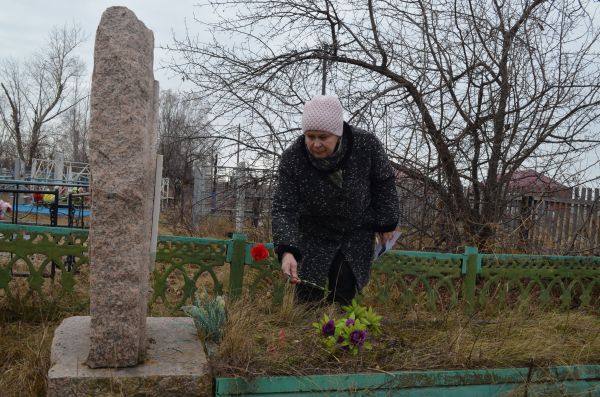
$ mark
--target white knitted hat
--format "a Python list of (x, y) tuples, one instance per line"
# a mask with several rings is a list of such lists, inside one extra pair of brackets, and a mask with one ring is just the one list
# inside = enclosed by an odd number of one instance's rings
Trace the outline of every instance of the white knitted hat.
[(313, 98), (309, 101), (305, 103), (302, 119), (302, 132), (314, 130), (328, 132), (341, 137), (343, 133), (343, 109), (339, 100), (336, 96), (320, 95)]

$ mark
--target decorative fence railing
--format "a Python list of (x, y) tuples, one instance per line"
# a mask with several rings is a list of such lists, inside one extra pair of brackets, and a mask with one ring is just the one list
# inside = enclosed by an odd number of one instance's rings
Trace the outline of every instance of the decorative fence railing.
[[(89, 262), (87, 251), (88, 230), (64, 228), (5, 224), (0, 224), (0, 296), (4, 295), (6, 299), (37, 298), (43, 302), (60, 300), (65, 294), (73, 292), (76, 281), (77, 270)], [(20, 279), (26, 281), (25, 285), (15, 282)]]
[[(466, 247), (465, 252), (460, 254), (400, 251), (390, 251), (376, 261), (373, 268), (373, 281), (367, 288), (384, 302), (406, 305), (423, 302), (431, 309), (464, 305), (467, 310), (492, 306), (536, 304), (567, 309), (573, 307), (588, 308), (600, 312), (600, 257), (508, 255), (482, 254), (472, 247)], [(169, 236), (159, 236), (155, 266), (152, 275), (151, 305), (162, 304), (173, 310), (192, 300), (196, 291), (203, 288), (221, 294), (226, 289), (230, 299), (236, 299), (246, 289), (252, 296), (261, 290), (276, 303), (283, 300), (286, 281), (281, 275), (272, 244), (266, 243), (271, 256), (257, 263), (253, 259), (249, 252), (254, 245), (241, 234), (234, 234), (232, 238), (225, 240)], [(74, 289), (78, 273), (89, 260), (87, 252), (87, 230), (0, 224), (0, 299), (39, 299), (43, 301), (60, 298)]]

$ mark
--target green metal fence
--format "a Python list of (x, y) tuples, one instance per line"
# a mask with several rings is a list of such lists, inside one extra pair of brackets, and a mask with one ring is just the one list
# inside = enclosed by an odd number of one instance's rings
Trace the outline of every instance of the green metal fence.
[(241, 396), (272, 396), (283, 397), (300, 396), (304, 397), (329, 396), (400, 396), (413, 397), (436, 396), (455, 397), (542, 396), (600, 396), (600, 365), (579, 365), (542, 368), (509, 368), (487, 369), (410, 371), (300, 376), (279, 376), (247, 378), (216, 378), (215, 387), (215, 396), (220, 397)]
[[(79, 229), (71, 229), (65, 228), (0, 224), (0, 298), (3, 294), (6, 299), (38, 299), (43, 302), (60, 300), (65, 294), (73, 292), (76, 281), (77, 270), (89, 262), (87, 251), (87, 231)], [(26, 280), (25, 286), (21, 285), (16, 280)]]
[(160, 236), (157, 245), (157, 251), (155, 267), (152, 273), (152, 284), (153, 290), (150, 301), (151, 305), (160, 302), (171, 309), (175, 309), (192, 300), (200, 284), (207, 286), (216, 293), (223, 294), (223, 284), (218, 274), (223, 272), (218, 269), (224, 268), (229, 245), (228, 241), (224, 240), (170, 236)]
[[(488, 305), (520, 305), (533, 303), (560, 308), (583, 307), (600, 311), (600, 257), (579, 257), (481, 254), (474, 247), (466, 247), (463, 254), (452, 254), (428, 252), (390, 251), (374, 263), (371, 288), (381, 301), (405, 305), (424, 301), (432, 309), (464, 304), (468, 311)], [(272, 244), (266, 243), (271, 256), (259, 262), (253, 261), (250, 251), (255, 244), (246, 240), (244, 235), (237, 234), (226, 240), (170, 236), (159, 236), (155, 267), (152, 273), (151, 305), (162, 304), (173, 310), (191, 301), (196, 291), (201, 288), (220, 293), (227, 291), (231, 299), (236, 299), (246, 289), (252, 296), (262, 289), (275, 303), (282, 302), (286, 282), (281, 275)], [(24, 226), (0, 224), (0, 298), (38, 299), (45, 301), (61, 298), (64, 294), (72, 292), (82, 266), (89, 263), (86, 230)]]

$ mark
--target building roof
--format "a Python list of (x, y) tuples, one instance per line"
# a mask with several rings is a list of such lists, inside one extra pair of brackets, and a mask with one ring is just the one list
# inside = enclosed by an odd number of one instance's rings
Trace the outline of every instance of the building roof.
[(527, 169), (514, 172), (509, 183), (509, 188), (522, 190), (525, 189), (530, 189), (538, 191), (541, 190), (550, 191), (565, 190), (570, 189), (566, 186), (561, 184), (547, 176), (537, 172), (537, 171), (531, 169)]

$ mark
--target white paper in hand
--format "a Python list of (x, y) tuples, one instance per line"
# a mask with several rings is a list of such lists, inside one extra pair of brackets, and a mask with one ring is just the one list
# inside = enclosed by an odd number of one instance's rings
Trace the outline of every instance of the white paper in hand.
[(391, 250), (394, 245), (399, 238), (401, 234), (399, 231), (393, 231), (393, 234), (391, 239), (390, 239), (384, 244), (380, 242), (377, 244), (374, 250), (374, 254), (373, 259), (374, 260), (378, 259), (381, 255), (390, 250)]

